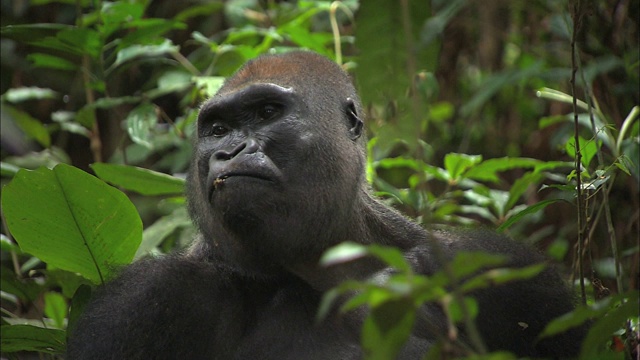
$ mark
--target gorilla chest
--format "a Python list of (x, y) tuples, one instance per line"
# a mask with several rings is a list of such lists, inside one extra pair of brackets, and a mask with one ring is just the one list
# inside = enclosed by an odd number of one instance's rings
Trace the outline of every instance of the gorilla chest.
[(247, 304), (242, 317), (245, 325), (234, 352), (234, 358), (242, 359), (361, 359), (361, 352), (359, 346), (359, 324), (351, 324), (348, 319), (335, 314), (319, 324), (316, 320), (316, 313), (320, 298), (319, 294), (302, 292), (298, 289), (279, 289), (267, 298), (255, 299), (260, 300), (261, 304)]

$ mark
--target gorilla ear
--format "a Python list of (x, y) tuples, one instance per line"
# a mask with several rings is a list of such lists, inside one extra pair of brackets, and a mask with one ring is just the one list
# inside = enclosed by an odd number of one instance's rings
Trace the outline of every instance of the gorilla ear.
[(346, 115), (349, 120), (350, 129), (349, 130), (349, 137), (354, 141), (360, 137), (362, 133), (363, 129), (363, 121), (359, 117), (357, 113), (354, 101), (348, 97), (345, 105), (345, 109)]

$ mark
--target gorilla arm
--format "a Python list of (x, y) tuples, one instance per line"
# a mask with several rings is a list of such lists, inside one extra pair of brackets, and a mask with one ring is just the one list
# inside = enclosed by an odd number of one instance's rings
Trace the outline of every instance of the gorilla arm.
[(234, 347), (234, 338), (230, 335), (225, 342), (219, 340), (223, 334), (239, 333), (245, 315), (242, 311), (242, 292), (233, 285), (233, 280), (221, 267), (176, 257), (140, 261), (125, 268), (118, 278), (99, 289), (85, 310), (69, 340), (68, 359), (120, 359), (203, 358), (208, 354), (219, 354), (221, 359), (230, 354), (230, 349)]

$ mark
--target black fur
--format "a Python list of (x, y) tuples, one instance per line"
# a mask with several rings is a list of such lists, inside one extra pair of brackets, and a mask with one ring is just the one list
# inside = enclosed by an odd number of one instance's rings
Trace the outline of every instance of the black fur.
[[(450, 259), (460, 250), (481, 250), (510, 256), (510, 266), (521, 267), (545, 260), (530, 249), (494, 233), (480, 230), (453, 233), (428, 231), (373, 198), (364, 176), (366, 138), (362, 132), (362, 107), (347, 75), (333, 62), (310, 52), (296, 52), (283, 55), (260, 57), (239, 70), (201, 110), (187, 192), (190, 213), (201, 234), (188, 253), (141, 261), (126, 268), (116, 280), (99, 289), (69, 338), (68, 359), (361, 359), (359, 336), (364, 310), (347, 314), (332, 313), (320, 325), (315, 323), (317, 308), (323, 292), (347, 279), (363, 279), (385, 270), (376, 260), (364, 259), (327, 269), (318, 267), (317, 260), (326, 249), (343, 241), (397, 246), (420, 274), (431, 274), (441, 268), (441, 261)], [(584, 332), (583, 328), (538, 343), (535, 338), (549, 320), (573, 309), (573, 295), (556, 271), (549, 268), (533, 279), (475, 292), (481, 310), (476, 323), (489, 349), (506, 349), (521, 356), (562, 357), (576, 355)], [(413, 335), (401, 353), (401, 359), (419, 359), (439, 337), (423, 324), (444, 332), (446, 319), (435, 305), (425, 305)]]

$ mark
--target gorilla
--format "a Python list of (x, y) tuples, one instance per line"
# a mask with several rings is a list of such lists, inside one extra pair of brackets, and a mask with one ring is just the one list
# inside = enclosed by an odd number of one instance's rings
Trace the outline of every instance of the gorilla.
[[(365, 355), (360, 345), (360, 329), (367, 309), (346, 313), (335, 310), (319, 323), (315, 318), (323, 293), (348, 279), (366, 279), (387, 270), (381, 262), (367, 257), (325, 269), (317, 264), (326, 249), (345, 241), (398, 247), (418, 274), (434, 274), (459, 251), (483, 251), (508, 256), (508, 266), (521, 267), (545, 261), (541, 255), (500, 235), (485, 230), (445, 231), (426, 230), (375, 198), (365, 178), (366, 147), (362, 106), (348, 75), (334, 62), (312, 52), (297, 51), (279, 55), (266, 55), (250, 61), (225, 83), (215, 96), (204, 103), (198, 115), (193, 158), (187, 181), (188, 209), (200, 233), (192, 246), (184, 253), (139, 261), (123, 269), (117, 278), (98, 289), (70, 333), (67, 359), (361, 359)], [(534, 278), (474, 292), (478, 305), (477, 328), (489, 350), (509, 350), (520, 356), (547, 357), (576, 356), (585, 330), (577, 328), (540, 342), (536, 337), (550, 320), (574, 309), (573, 293), (556, 271), (549, 267)], [(400, 355), (402, 359), (420, 359), (446, 332), (446, 319), (440, 307), (430, 303), (422, 307), (419, 318), (431, 326), (418, 323)]]

